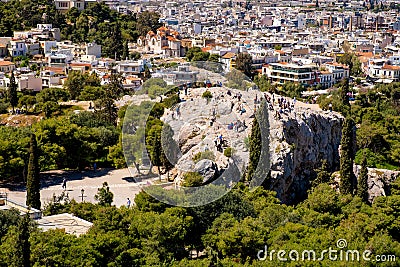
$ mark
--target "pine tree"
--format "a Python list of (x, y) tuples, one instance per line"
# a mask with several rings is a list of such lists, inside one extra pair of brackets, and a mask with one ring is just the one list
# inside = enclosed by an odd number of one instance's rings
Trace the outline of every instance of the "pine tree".
[(37, 209), (41, 209), (40, 194), (40, 176), (38, 162), (37, 143), (35, 134), (32, 133), (30, 143), (30, 153), (28, 166), (27, 183), (27, 194), (26, 205)]
[(341, 86), (339, 93), (340, 93), (340, 98), (342, 102), (345, 106), (350, 106), (349, 98), (347, 94), (349, 91), (349, 80), (346, 78), (343, 82), (342, 88)]
[(31, 220), (28, 214), (27, 214), (21, 218), (17, 226), (16, 233), (16, 241), (12, 257), (10, 266), (21, 267), (30, 267), (30, 254), (31, 254), (29, 238), (30, 238), (30, 226)]
[(9, 91), (9, 95), (10, 105), (12, 106), (13, 112), (13, 114), (18, 103), (17, 85), (17, 84), (15, 80), (14, 72), (12, 72), (10, 79)]
[(123, 42), (123, 47), (122, 60), (130, 59), (129, 58), (129, 54), (128, 41), (125, 40), (124, 44)]
[(317, 175), (316, 179), (312, 182), (312, 186), (315, 187), (320, 184), (322, 183), (326, 183), (330, 182), (331, 175), (328, 170), (328, 165), (327, 160), (322, 160), (322, 162), (321, 167), (315, 170), (317, 174)]
[(368, 174), (367, 163), (365, 155), (364, 154), (361, 164), (361, 168), (360, 173), (358, 179), (358, 183), (357, 194), (363, 201), (367, 203), (368, 201)]
[(356, 186), (354, 180), (355, 180), (355, 176), (353, 172), (353, 163), (355, 155), (355, 151), (354, 142), (355, 144), (354, 135), (354, 121), (350, 118), (345, 119), (342, 131), (341, 147), (340, 166), (340, 192), (344, 194), (353, 194)]
[(250, 182), (250, 187), (261, 185), (265, 179), (269, 175), (270, 165), (269, 142), (269, 118), (267, 105), (263, 102), (257, 112), (255, 117), (253, 121), (251, 133), (249, 140), (249, 153), (250, 151), (248, 170), (246, 179)]
[(252, 125), (251, 134), (249, 140), (249, 153), (250, 151), (249, 160), (248, 171), (247, 176), (247, 180), (250, 180), (254, 174), (256, 170), (259, 160), (261, 153), (261, 142), (258, 140), (261, 140), (261, 133), (259, 125), (257, 118), (254, 118)]
[(116, 23), (113, 28), (111, 35), (111, 40), (113, 41), (111, 45), (111, 51), (113, 55), (115, 60), (121, 60), (121, 57), (123, 49), (122, 36), (119, 23)]
[(111, 205), (113, 201), (113, 194), (110, 190), (107, 182), (104, 182), (101, 189), (100, 187), (98, 190), (98, 192), (95, 196), (95, 200), (99, 201), (99, 203), (98, 204), (102, 206), (111, 206)]

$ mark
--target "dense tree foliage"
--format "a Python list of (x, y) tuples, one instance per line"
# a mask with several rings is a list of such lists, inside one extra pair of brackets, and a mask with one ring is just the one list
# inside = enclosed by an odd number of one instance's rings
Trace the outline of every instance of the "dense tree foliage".
[[(82, 112), (69, 116), (62, 116), (43, 120), (32, 126), (37, 137), (38, 145), (38, 157), (39, 167), (41, 171), (52, 169), (73, 168), (83, 168), (90, 165), (95, 161), (104, 166), (110, 165), (112, 161), (108, 159), (109, 148), (117, 144), (120, 134), (120, 130), (105, 120), (101, 120), (94, 112)], [(30, 128), (26, 127), (11, 128), (6, 126), (0, 126), (0, 167), (1, 180), (15, 177), (21, 180), (26, 176), (29, 157), (28, 148), (29, 150)]]
[[(136, 206), (129, 209), (125, 207), (103, 206), (98, 204), (70, 202), (62, 205), (57, 212), (70, 212), (95, 223), (88, 233), (78, 237), (66, 234), (61, 230), (52, 230), (45, 232), (29, 227), (30, 239), (21, 236), (20, 240), (29, 240), (31, 254), (29, 262), (31, 266), (105, 266), (152, 266), (166, 264), (170, 266), (213, 266), (218, 262), (223, 266), (298, 266), (301, 261), (279, 261), (275, 253), (273, 258), (259, 261), (256, 254), (267, 246), (268, 252), (282, 250), (297, 250), (300, 254), (305, 250), (314, 250), (318, 259), (324, 249), (337, 249), (336, 241), (343, 238), (348, 242), (343, 254), (347, 249), (360, 251), (360, 260), (333, 261), (326, 255), (320, 260), (305, 259), (304, 265), (339, 266), (359, 266), (369, 262), (361, 260), (363, 250), (371, 250), (371, 260), (378, 254), (399, 255), (400, 247), (399, 225), (397, 219), (399, 212), (400, 195), (394, 194), (384, 197), (378, 197), (371, 206), (364, 204), (359, 197), (340, 194), (323, 182), (309, 194), (308, 199), (295, 206), (282, 205), (275, 197), (276, 193), (259, 188), (251, 193), (245, 186), (240, 184), (222, 198), (205, 206), (190, 208), (168, 207), (142, 192), (135, 197)], [(0, 222), (0, 229), (5, 229), (0, 247), (0, 266), (12, 266), (18, 230), (15, 221), (22, 220), (12, 212), (1, 211)], [(396, 266), (400, 263), (397, 257), (394, 262), (381, 262), (381, 266)], [(200, 256), (193, 259), (190, 255), (197, 255), (198, 251)]]
[(249, 53), (248, 53), (239, 53), (236, 58), (236, 68), (242, 72), (247, 76), (249, 77), (253, 77), (252, 57)]
[(338, 62), (346, 65), (349, 66), (350, 71), (350, 75), (355, 76), (360, 76), (363, 72), (361, 63), (357, 56), (353, 53), (349, 52), (345, 52), (343, 56), (339, 57), (337, 60)]
[[(364, 154), (365, 155), (368, 167), (372, 167), (390, 169), (400, 169), (400, 124), (398, 123), (400, 120), (400, 83), (392, 83), (388, 84), (376, 85), (375, 88), (367, 90), (360, 90), (355, 97), (355, 101), (351, 105), (351, 114), (349, 107), (344, 105), (340, 96), (339, 91), (333, 93), (331, 97), (321, 96), (318, 101), (322, 109), (327, 109), (330, 102), (333, 110), (351, 116), (357, 126), (356, 135), (357, 133), (357, 146), (358, 150), (355, 159), (356, 164), (360, 164)], [(355, 91), (350, 87), (349, 92)]]

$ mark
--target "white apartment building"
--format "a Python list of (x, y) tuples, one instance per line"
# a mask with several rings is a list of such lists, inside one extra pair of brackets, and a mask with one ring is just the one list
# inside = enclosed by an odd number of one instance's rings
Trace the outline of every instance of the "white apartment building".
[(282, 84), (286, 82), (292, 82), (297, 84), (312, 85), (316, 84), (317, 80), (317, 68), (315, 64), (301, 65), (290, 63), (281, 62), (279, 63), (272, 63), (264, 65), (262, 69), (262, 74), (267, 76), (269, 80), (273, 83)]

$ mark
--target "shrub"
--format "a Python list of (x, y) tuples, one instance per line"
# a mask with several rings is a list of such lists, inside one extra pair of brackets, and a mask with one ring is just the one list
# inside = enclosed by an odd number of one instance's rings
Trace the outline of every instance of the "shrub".
[(193, 187), (200, 186), (203, 182), (203, 178), (199, 173), (195, 172), (188, 172), (183, 175), (183, 181), (182, 186), (189, 187)]
[(198, 152), (198, 153), (194, 155), (193, 160), (196, 163), (200, 161), (200, 160), (207, 159), (214, 161), (215, 160), (215, 156), (212, 151), (208, 150), (203, 152)]
[(232, 157), (234, 151), (233, 148), (229, 147), (227, 147), (224, 151), (224, 156), (228, 157)]
[(213, 97), (211, 92), (207, 90), (202, 94), (202, 96), (203, 98), (210, 99)]

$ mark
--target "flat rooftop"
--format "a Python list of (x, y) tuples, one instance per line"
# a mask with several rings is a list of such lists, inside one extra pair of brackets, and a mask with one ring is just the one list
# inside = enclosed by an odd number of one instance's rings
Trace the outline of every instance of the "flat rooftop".
[(45, 216), (40, 219), (36, 221), (38, 223), (38, 227), (46, 231), (50, 229), (64, 229), (67, 234), (73, 234), (78, 236), (86, 233), (93, 224), (93, 223), (87, 221), (68, 213), (63, 213), (61, 214), (53, 215), (49, 216)]

